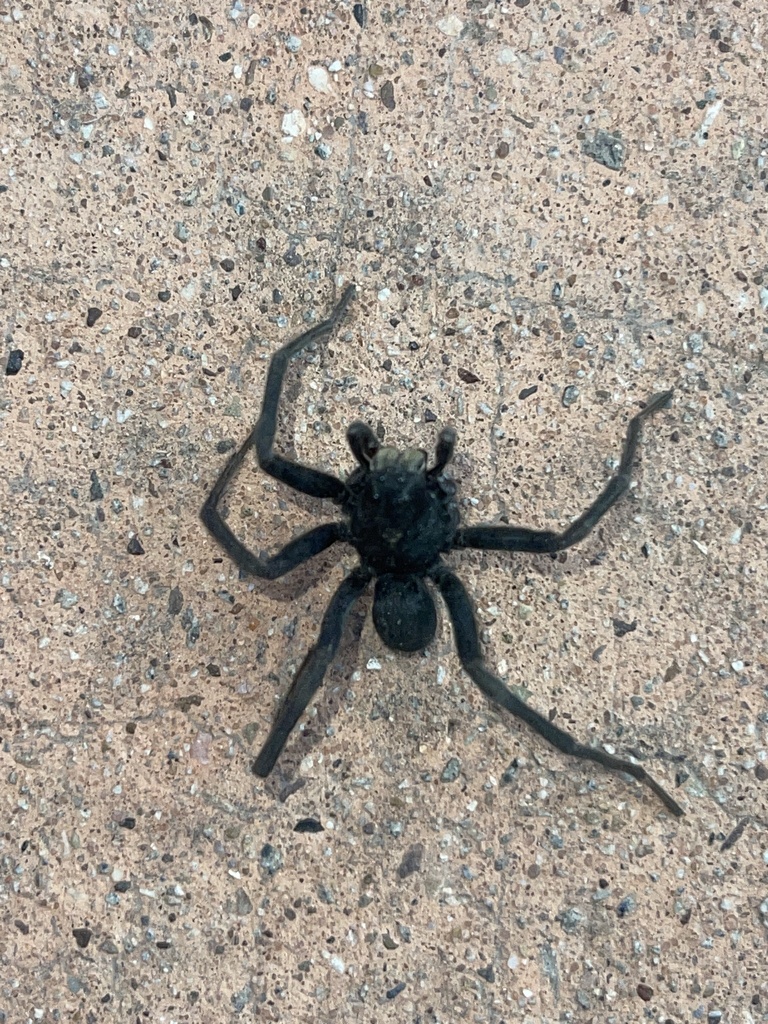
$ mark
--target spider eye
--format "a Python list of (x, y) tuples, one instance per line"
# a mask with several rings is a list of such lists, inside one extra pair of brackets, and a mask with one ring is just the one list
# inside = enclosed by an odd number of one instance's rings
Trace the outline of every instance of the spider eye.
[(433, 640), (437, 626), (437, 616), (433, 599), (424, 582), (414, 575), (402, 578), (384, 574), (377, 579), (375, 588), (372, 615), (375, 627), (384, 643), (392, 649), (405, 652), (416, 652), (424, 649)]

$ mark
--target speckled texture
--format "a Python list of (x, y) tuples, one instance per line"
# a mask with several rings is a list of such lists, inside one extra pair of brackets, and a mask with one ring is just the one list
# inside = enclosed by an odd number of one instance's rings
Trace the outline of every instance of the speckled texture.
[[(762, 0), (706, 5), (626, 2), (280, 5), (74, 2), (40, 6), (0, 1), (0, 466), (0, 760), (0, 1022), (451, 1022), (756, 1022), (768, 1020), (768, 715), (765, 568), (768, 253), (766, 241), (768, 22)], [(640, 756), (689, 812), (678, 823), (640, 786), (566, 758), (485, 702), (459, 668), (446, 621), (428, 652), (409, 659), (384, 652), (362, 605), (310, 714), (266, 783), (248, 771), (277, 703), (314, 636), (333, 587), (355, 560), (340, 548), (275, 585), (241, 580), (197, 520), (206, 490), (256, 418), (269, 354), (329, 308), (344, 282), (356, 281), (359, 297), (337, 338), (292, 366), (282, 424), (285, 451), (335, 472), (350, 467), (344, 427), (362, 417), (392, 443), (432, 446), (440, 424), (454, 423), (461, 438), (455, 465), (467, 522), (506, 519), (560, 528), (591, 501), (617, 459), (628, 419), (651, 393), (673, 386), (676, 400), (646, 427), (633, 491), (586, 542), (556, 558), (463, 553), (450, 556), (476, 601), (489, 663), (581, 738)], [(230, 520), (255, 549), (277, 545), (333, 511), (273, 483), (249, 466), (229, 496)]]

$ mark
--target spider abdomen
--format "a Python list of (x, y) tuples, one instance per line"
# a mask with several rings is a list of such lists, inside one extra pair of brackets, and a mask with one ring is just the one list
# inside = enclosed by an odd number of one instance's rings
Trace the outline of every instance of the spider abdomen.
[(437, 628), (437, 616), (434, 601), (423, 579), (414, 575), (400, 577), (386, 574), (378, 577), (375, 588), (372, 617), (377, 632), (386, 645), (392, 649), (404, 652), (417, 652), (427, 647), (433, 639)]

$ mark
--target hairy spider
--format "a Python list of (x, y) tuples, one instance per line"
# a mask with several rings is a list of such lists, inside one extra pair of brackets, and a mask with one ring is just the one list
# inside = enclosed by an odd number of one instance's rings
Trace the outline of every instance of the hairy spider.
[[(242, 571), (260, 578), (276, 579), (341, 540), (354, 546), (361, 562), (339, 585), (325, 613), (317, 643), (310, 649), (279, 709), (267, 739), (254, 762), (252, 771), (264, 778), (270, 773), (289, 735), (318, 688), (336, 652), (348, 613), (374, 578), (373, 622), (386, 646), (405, 653), (422, 650), (433, 640), (437, 625), (436, 608), (426, 578), (438, 589), (452, 621), (459, 660), (468, 674), (491, 701), (518, 716), (560, 751), (630, 775), (650, 787), (676, 817), (685, 814), (676, 801), (638, 764), (577, 741), (514, 695), (484, 664), (471, 601), (462, 583), (440, 558), (454, 547), (553, 554), (582, 540), (628, 488), (642, 421), (670, 402), (671, 390), (652, 397), (641, 411), (630, 420), (619, 469), (593, 504), (561, 533), (503, 525), (460, 526), (454, 483), (442, 474), (454, 453), (457, 433), (450, 426), (440, 430), (434, 464), (428, 468), (426, 453), (422, 449), (381, 446), (370, 427), (359, 421), (348, 427), (347, 438), (358, 465), (345, 481), (321, 471), (292, 462), (273, 451), (278, 406), (288, 361), (311, 343), (326, 340), (341, 321), (356, 291), (349, 285), (327, 320), (309, 329), (276, 352), (270, 361), (261, 415), (245, 442), (230, 458), (202, 508), (202, 522)], [(342, 508), (343, 521), (321, 525), (293, 539), (276, 554), (256, 556), (239, 541), (218, 511), (220, 499), (253, 446), (261, 469), (296, 490), (313, 497), (330, 499)]]

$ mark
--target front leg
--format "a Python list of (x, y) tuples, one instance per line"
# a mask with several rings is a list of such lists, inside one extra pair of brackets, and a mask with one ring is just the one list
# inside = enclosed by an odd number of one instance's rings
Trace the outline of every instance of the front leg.
[(344, 524), (331, 523), (319, 526), (295, 538), (273, 556), (261, 557), (254, 554), (239, 540), (223, 518), (218, 506), (226, 488), (239, 470), (250, 446), (250, 437), (231, 457), (215, 483), (201, 511), (201, 519), (209, 531), (239, 568), (249, 574), (259, 578), (276, 579), (308, 559), (321, 552), (337, 541), (345, 539), (346, 535)]
[(340, 503), (346, 493), (346, 486), (334, 476), (295, 463), (273, 452), (276, 429), (278, 407), (284, 378), (288, 363), (292, 357), (314, 342), (327, 340), (344, 316), (355, 294), (355, 285), (349, 285), (328, 318), (289, 342), (274, 354), (269, 367), (260, 417), (254, 429), (244, 445), (246, 449), (255, 444), (259, 465), (266, 472), (291, 487), (314, 497), (330, 498)]
[(501, 525), (482, 525), (459, 528), (453, 543), (453, 547), (538, 553), (547, 552), (553, 553), (567, 548), (585, 538), (597, 523), (628, 489), (631, 479), (632, 464), (636, 454), (642, 421), (671, 402), (673, 391), (666, 391), (651, 398), (643, 410), (630, 420), (619, 469), (592, 505), (563, 532), (540, 531), (522, 527)]

